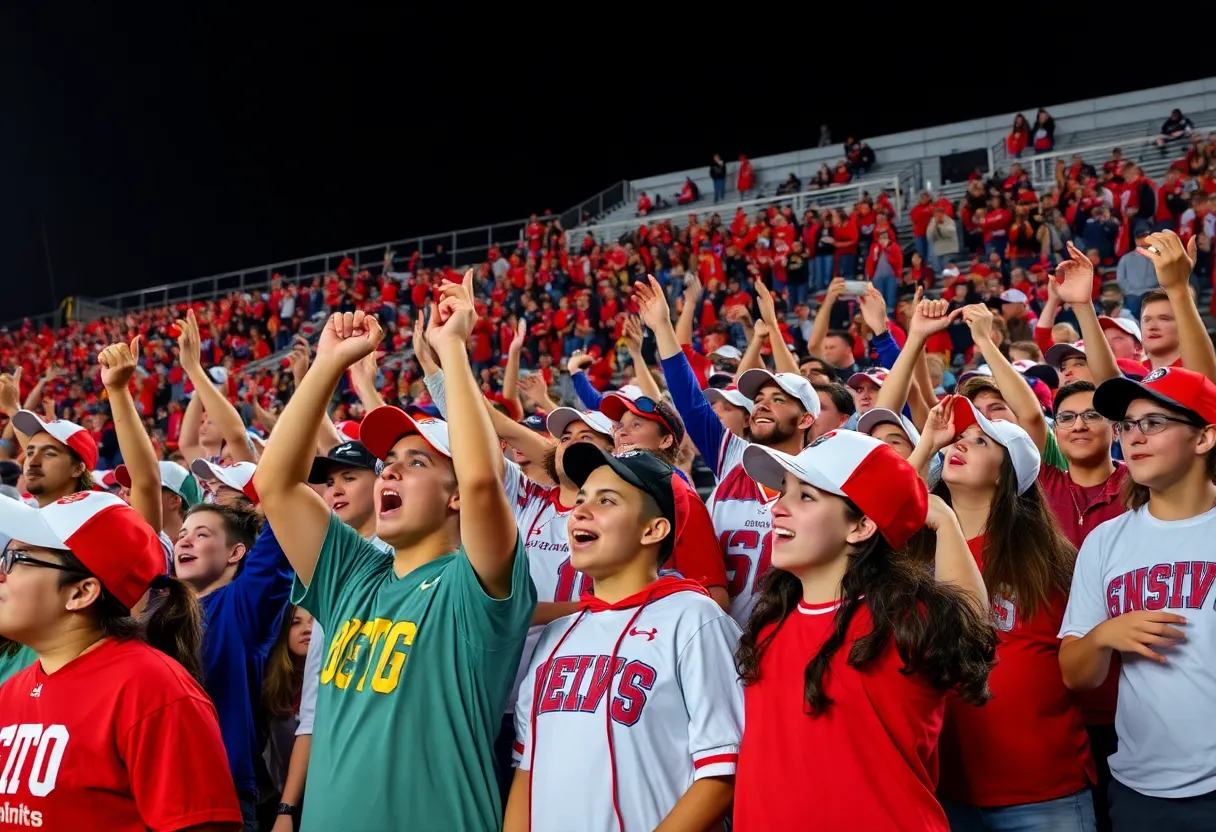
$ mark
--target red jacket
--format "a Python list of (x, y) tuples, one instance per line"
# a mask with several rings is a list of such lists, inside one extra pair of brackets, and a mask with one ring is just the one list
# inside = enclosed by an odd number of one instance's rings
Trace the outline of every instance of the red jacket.
[(851, 217), (842, 225), (834, 225), (829, 230), (829, 234), (837, 242), (836, 255), (856, 255), (858, 251), (858, 227)]
[(888, 261), (897, 279), (901, 277), (903, 266), (903, 255), (900, 246), (894, 240), (885, 248), (876, 240), (871, 246), (865, 265), (865, 272), (868, 278), (873, 279), (877, 263), (881, 254), (885, 253)]
[(925, 237), (927, 233), (927, 228), (933, 216), (935, 208), (933, 204), (917, 204), (910, 209), (910, 218), (912, 223), (913, 233), (914, 237)]

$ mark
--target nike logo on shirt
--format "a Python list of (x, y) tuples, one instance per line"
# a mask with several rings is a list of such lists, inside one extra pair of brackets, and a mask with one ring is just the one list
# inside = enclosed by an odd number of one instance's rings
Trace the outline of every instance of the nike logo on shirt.
[(424, 591), (429, 589), (439, 582), (442, 576), (441, 576), (429, 581), (425, 581), (420, 584), (419, 589), (420, 591)]

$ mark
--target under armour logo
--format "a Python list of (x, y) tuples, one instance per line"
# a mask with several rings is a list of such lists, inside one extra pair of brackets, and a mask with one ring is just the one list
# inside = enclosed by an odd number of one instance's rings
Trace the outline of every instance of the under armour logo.
[(30, 695), (31, 698), (40, 698), (43, 686), (42, 683), (39, 683), (31, 690)]
[(648, 641), (653, 641), (657, 633), (657, 628), (649, 630), (640, 630), (636, 628), (632, 628), (629, 632), (629, 636), (645, 636)]
[(1149, 373), (1144, 379), (1144, 383), (1150, 383), (1158, 380), (1164, 377), (1168, 374), (1168, 368), (1158, 368)]

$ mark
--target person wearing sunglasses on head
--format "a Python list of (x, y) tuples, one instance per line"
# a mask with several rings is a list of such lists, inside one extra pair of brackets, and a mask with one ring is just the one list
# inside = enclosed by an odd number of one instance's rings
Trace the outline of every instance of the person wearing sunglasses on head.
[[(80, 491), (38, 510), (12, 500), (0, 500), (0, 532), (12, 538), (0, 561), (0, 635), (32, 648), (39, 659), (0, 687), (0, 747), (8, 800), (2, 815), (6, 823), (51, 829), (160, 830), (235, 830), (241, 827), (241, 814), (214, 707), (201, 686), (202, 611), (189, 586), (164, 574), (164, 559), (155, 531), (116, 495)], [(142, 621), (131, 617), (130, 611), (151, 587), (165, 592)]]

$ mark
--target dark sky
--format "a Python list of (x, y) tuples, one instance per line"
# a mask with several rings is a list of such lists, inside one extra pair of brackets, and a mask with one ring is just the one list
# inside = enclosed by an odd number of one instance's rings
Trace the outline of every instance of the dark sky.
[[(730, 35), (669, 38), (627, 30), (589, 42), (573, 32), (545, 32), (521, 19), (469, 21), (470, 13), (444, 21), (411, 19), (412, 11), (358, 11), (349, 3), (331, 19), (297, 12), (263, 20), (251, 19), (250, 4), (229, 11), (210, 5), (186, 18), (180, 10), (130, 10), (108, 17), (107, 3), (26, 4), (37, 10), (0, 16), (0, 93), (5, 106), (0, 131), (0, 284), (5, 290), (0, 320), (48, 310), (71, 293), (95, 296), (414, 235), (515, 219), (546, 208), (561, 211), (616, 181), (706, 163), (711, 153), (760, 155), (813, 145), (821, 120), (841, 139), (846, 131), (865, 136), (1201, 77), (1203, 68), (1176, 65), (1131, 77), (1123, 71), (1024, 72), (997, 79), (985, 69), (944, 83), (957, 94), (937, 100), (912, 92), (895, 55), (856, 66), (843, 56), (831, 85), (814, 81), (824, 66), (807, 53), (794, 68), (779, 66), (780, 57), (738, 59), (722, 53)], [(44, 225), (55, 280), (50, 283), (40, 224)], [(921, 73), (935, 71), (928, 57), (916, 61)]]

